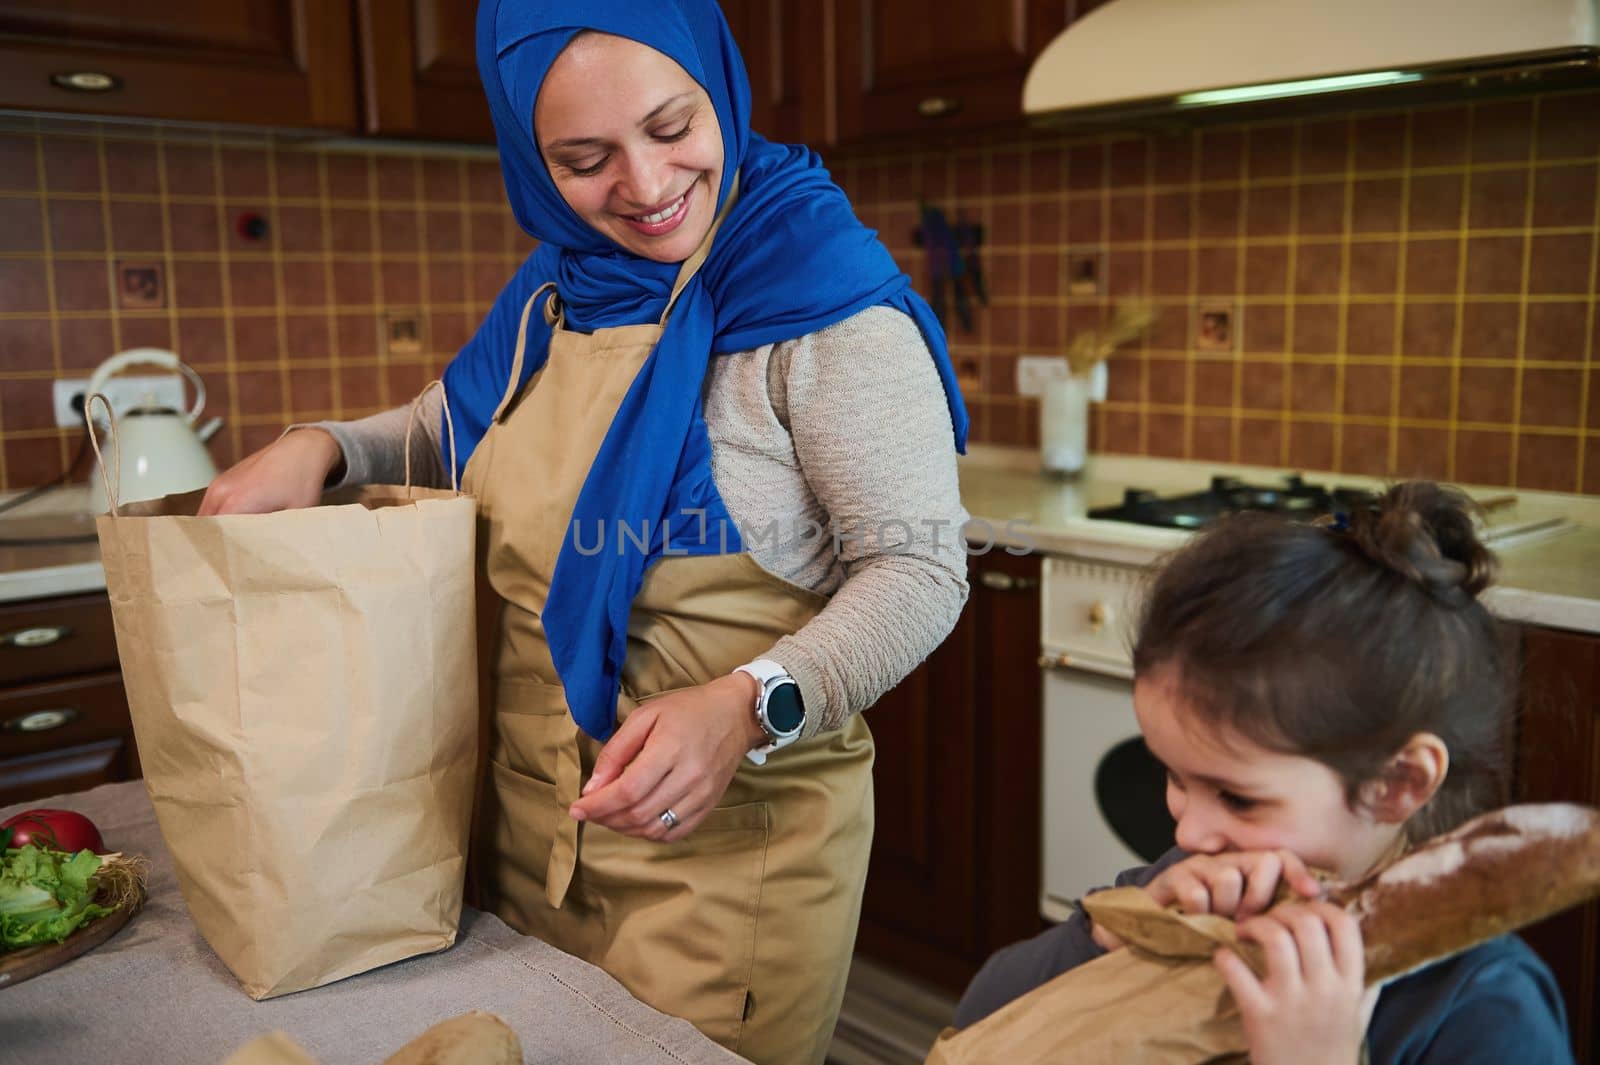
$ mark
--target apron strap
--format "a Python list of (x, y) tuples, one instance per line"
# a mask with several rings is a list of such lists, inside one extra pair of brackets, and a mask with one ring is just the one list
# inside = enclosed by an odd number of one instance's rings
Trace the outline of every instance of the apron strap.
[(525, 354), (527, 321), (531, 310), (540, 295), (548, 289), (552, 291), (545, 308), (546, 320), (551, 321), (553, 311), (555, 318), (554, 324), (560, 321), (559, 301), (554, 281), (542, 284), (529, 298), (524, 307), (519, 324), (513, 361), (506, 388), (493, 416), (494, 423), (499, 421), (517, 393)]
[(732, 182), (727, 200), (711, 226), (701, 244), (682, 265), (668, 302), (658, 324), (664, 327), (678, 298), (708, 257), (715, 237), (725, 219), (739, 198), (740, 174), (737, 170)]

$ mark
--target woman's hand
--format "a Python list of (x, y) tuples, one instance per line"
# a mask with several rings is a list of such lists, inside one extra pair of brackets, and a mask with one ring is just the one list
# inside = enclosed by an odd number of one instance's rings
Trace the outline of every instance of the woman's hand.
[(1166, 869), (1146, 887), (1159, 905), (1168, 906), (1176, 903), (1186, 914), (1216, 914), (1242, 921), (1267, 910), (1272, 905), (1280, 880), (1286, 882), (1295, 893), (1304, 898), (1318, 898), (1322, 893), (1321, 886), (1298, 857), (1286, 850), (1194, 855)]
[(1239, 1008), (1252, 1065), (1322, 1065), (1353, 1065), (1360, 1060), (1361, 1047), (1378, 989), (1365, 990), (1363, 944), (1356, 918), (1329, 902), (1283, 904), (1238, 926), (1241, 939), (1253, 941), (1261, 946), (1268, 974), (1262, 979), (1235, 952), (1223, 948), (1213, 957)]
[[(704, 685), (653, 698), (636, 707), (601, 750), (592, 775), (579, 800), (570, 807), (571, 815), (638, 838), (670, 843), (688, 837), (723, 796), (743, 757), (767, 738), (753, 712), (759, 687), (753, 677), (735, 672)], [(670, 830), (660, 816), (670, 808), (678, 820)]]
[(319, 501), (328, 476), (342, 461), (342, 451), (332, 435), (322, 429), (306, 428), (287, 433), (229, 468), (211, 482), (197, 512), (201, 516), (240, 513), (263, 513), (315, 505)]

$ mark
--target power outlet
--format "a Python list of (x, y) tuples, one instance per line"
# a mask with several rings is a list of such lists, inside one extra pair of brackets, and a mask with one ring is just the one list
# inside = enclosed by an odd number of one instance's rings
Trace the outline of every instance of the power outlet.
[(1016, 385), (1019, 396), (1042, 396), (1047, 380), (1055, 379), (1066, 379), (1070, 374), (1066, 358), (1062, 356), (1020, 355), (1016, 365)]
[[(172, 374), (157, 376), (119, 376), (108, 379), (100, 389), (110, 402), (114, 413), (120, 416), (137, 407), (152, 406), (183, 411), (187, 409), (183, 378)], [(79, 427), (83, 425), (82, 403), (87, 397), (89, 378), (56, 379), (53, 384), (53, 404), (56, 424), (61, 427)]]

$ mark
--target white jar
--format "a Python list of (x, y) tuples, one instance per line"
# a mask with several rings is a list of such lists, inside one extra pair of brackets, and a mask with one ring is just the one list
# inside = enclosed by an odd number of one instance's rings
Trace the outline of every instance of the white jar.
[(1040, 411), (1042, 468), (1047, 473), (1070, 476), (1079, 473), (1084, 467), (1087, 457), (1089, 403), (1092, 386), (1091, 374), (1051, 378), (1044, 383)]

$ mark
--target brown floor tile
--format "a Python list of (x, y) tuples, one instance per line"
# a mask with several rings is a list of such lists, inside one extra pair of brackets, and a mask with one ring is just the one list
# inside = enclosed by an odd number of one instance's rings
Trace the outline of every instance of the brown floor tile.
[(281, 199), (315, 199), (321, 197), (320, 164), (320, 155), (314, 152), (280, 148), (273, 153), (277, 197)]
[(180, 252), (216, 253), (221, 248), (221, 237), (217, 208), (212, 204), (200, 204), (169, 201), (167, 205), (168, 221), (173, 251)]
[(1248, 144), (1250, 174), (1252, 178), (1289, 176), (1293, 172), (1296, 130), (1294, 126), (1288, 124), (1254, 128), (1249, 131)]
[(1231, 295), (1239, 291), (1238, 270), (1238, 251), (1232, 246), (1202, 246), (1198, 252), (1196, 262), (1195, 291), (1203, 296)]
[(428, 302), (435, 307), (462, 303), (465, 298), (466, 276), (460, 264), (452, 262), (440, 262), (431, 264), (426, 273)]
[(1183, 458), (1187, 456), (1187, 417), (1183, 415), (1151, 413), (1148, 418), (1148, 433), (1146, 453), (1157, 457)]
[(284, 320), (285, 352), (290, 362), (329, 358), (332, 354), (331, 319), (324, 314), (287, 314)]
[(1452, 107), (1419, 109), (1413, 114), (1411, 164), (1415, 168), (1455, 165), (1466, 162), (1470, 130), (1470, 117), (1466, 107)]
[(417, 198), (418, 186), (415, 162), (412, 157), (380, 156), (373, 161), (377, 179), (377, 192), (379, 199), (386, 201), (411, 201)]
[(1580, 490), (1587, 494), (1595, 495), (1600, 494), (1600, 436), (1590, 436), (1584, 444), (1583, 480)]
[(1183, 240), (1189, 237), (1191, 230), (1191, 212), (1190, 193), (1186, 190), (1152, 193), (1153, 228), (1152, 237), (1157, 240)]
[(40, 140), (45, 172), (45, 187), (55, 193), (99, 193), (102, 188), (98, 147), (94, 139), (64, 136), (43, 136)]
[(295, 420), (300, 420), (331, 412), (333, 408), (333, 373), (329, 368), (306, 367), (291, 369), (289, 375), (288, 403), (286, 414)]
[(339, 314), (337, 320), (337, 341), (341, 359), (345, 361), (376, 358), (378, 351), (378, 334), (379, 324), (375, 314)]
[(1126, 454), (1137, 454), (1140, 450), (1140, 415), (1135, 412), (1107, 410), (1105, 414), (1105, 433), (1102, 446), (1105, 451)]
[(170, 297), (173, 305), (186, 313), (197, 309), (217, 309), (224, 305), (221, 262), (214, 260), (185, 260), (175, 262), (170, 273)]
[(91, 371), (118, 349), (114, 344), (110, 318), (98, 316), (89, 318), (63, 318), (58, 323), (60, 342), (61, 366), (64, 371)]
[(1289, 249), (1283, 246), (1251, 245), (1244, 250), (1246, 260), (1245, 275), (1245, 292), (1254, 295), (1270, 294), (1277, 295), (1287, 292), (1289, 276)]
[(1065, 186), (1064, 154), (1059, 145), (1051, 143), (1031, 145), (1026, 169), (1025, 182), (1027, 190), (1032, 193), (1045, 194), (1054, 194)]
[(1453, 350), (1456, 328), (1456, 307), (1443, 303), (1407, 303), (1403, 313), (1401, 355), (1419, 358), (1436, 358), (1449, 357)]
[(119, 344), (123, 349), (149, 347), (170, 350), (173, 346), (173, 332), (170, 320), (163, 316), (136, 317), (124, 316), (119, 323)]
[(340, 261), (333, 264), (334, 301), (340, 308), (364, 307), (373, 304), (376, 299), (376, 280), (372, 264), (366, 261)]
[(1299, 186), (1296, 225), (1297, 232), (1306, 235), (1335, 235), (1344, 231), (1346, 186), (1343, 180), (1338, 181), (1308, 182)]
[[(240, 315), (233, 318), (230, 323), (235, 358), (239, 364), (275, 364), (280, 357), (281, 351), (278, 319), (273, 313), (247, 316)], [(247, 413), (271, 413), (282, 409), (281, 399), (275, 394), (270, 398), (240, 391), (240, 407)]]
[(215, 152), (210, 145), (178, 144), (167, 143), (162, 147), (168, 194), (176, 196), (211, 196), (217, 192), (216, 172), (217, 160)]
[[(377, 225), (380, 251), (385, 254), (412, 254), (420, 249), (418, 212), (410, 207), (382, 207), (378, 212)], [(500, 234), (496, 230), (491, 237), (486, 235), (484, 244), (478, 250), (497, 250), (502, 246)], [(489, 222), (493, 218), (483, 220)]]
[(1405, 141), (1409, 120), (1407, 114), (1378, 114), (1366, 116), (1357, 116), (1354, 120), (1355, 159), (1354, 164), (1357, 171), (1401, 169), (1405, 161)]
[(1104, 214), (1099, 196), (1074, 199), (1068, 202), (1066, 210), (1065, 242), (1071, 245), (1100, 245), (1105, 239), (1103, 224)]
[(222, 364), (227, 358), (227, 331), (224, 319), (213, 317), (184, 314), (178, 320), (177, 352), (190, 365)]
[(320, 207), (297, 207), (287, 206), (278, 208), (276, 222), (278, 245), (281, 250), (288, 253), (306, 254), (323, 252), (325, 245), (325, 237), (323, 225), (323, 213)]
[(1062, 210), (1060, 203), (1053, 199), (1039, 199), (1024, 202), (1021, 217), (1021, 240), (1030, 244), (1058, 245), (1063, 243)]
[(276, 307), (279, 298), (274, 266), (269, 260), (234, 260), (228, 264), (229, 286), (227, 296), (230, 306), (237, 308), (265, 309)]
[(379, 297), (386, 307), (411, 307), (421, 303), (420, 272), (416, 263), (407, 261), (390, 261), (381, 264), (380, 273), (381, 288)]
[(1246, 190), (1246, 234), (1253, 237), (1286, 235), (1290, 232), (1293, 200), (1293, 187), (1286, 185), (1252, 186)]
[(1111, 195), (1108, 222), (1108, 239), (1113, 242), (1143, 241), (1146, 237), (1146, 196), (1141, 193)]
[(1099, 189), (1104, 182), (1106, 159), (1105, 145), (1100, 143), (1070, 144), (1066, 151), (1067, 185), (1072, 190)]
[(11, 489), (21, 489), (42, 484), (60, 475), (63, 467), (60, 444), (57, 437), (42, 438), (6, 438), (4, 442), (6, 465), (6, 488)]
[[(1029, 296), (1037, 298), (1059, 299), (1063, 293), (1064, 271), (1064, 259), (1054, 250), (1045, 252), (1031, 252), (1026, 255), (1025, 262), (1027, 277), (1026, 291)], [(1141, 255), (1139, 252), (1120, 251), (1118, 256)]]
[(990, 222), (985, 238), (991, 245), (1014, 246), (1023, 243), (1022, 207), (1014, 203), (1007, 204), (994, 204), (989, 210)]
[(285, 263), (282, 272), (282, 300), (287, 307), (301, 309), (326, 306), (329, 300), (329, 277), (326, 265), (319, 261)]
[(1190, 278), (1190, 252), (1186, 248), (1154, 249), (1150, 257), (1151, 264), (1152, 292), (1158, 295), (1185, 295), (1191, 291)]
[(1247, 361), (1241, 365), (1241, 404), (1244, 409), (1261, 411), (1282, 409), (1284, 400), (1287, 370), (1284, 364), (1275, 362)]
[(111, 247), (119, 252), (162, 253), (165, 244), (164, 223), (161, 204), (147, 202), (114, 201), (110, 204), (111, 224)]
[(990, 194), (997, 197), (1015, 195), (1021, 191), (1022, 152), (1014, 149), (994, 152), (990, 167)]
[(222, 194), (231, 199), (261, 200), (268, 196), (270, 191), (269, 175), (270, 157), (266, 151), (250, 148), (222, 147), (220, 151), (222, 175)]
[(1147, 386), (1149, 402), (1153, 404), (1175, 406), (1186, 406), (1189, 401), (1186, 363), (1178, 360), (1162, 359), (1153, 359), (1149, 361)]
[(54, 424), (52, 392), (52, 382), (47, 379), (16, 379), (6, 381), (0, 392), (0, 423), (7, 433), (26, 430), (51, 428)]
[[(324, 165), (329, 196), (336, 200), (368, 200), (372, 198), (370, 185), (371, 165), (367, 156), (338, 153), (330, 153), (325, 156)], [(488, 164), (493, 167), (498, 179), (498, 165)]]
[(1054, 306), (1029, 306), (1023, 320), (1023, 344), (1036, 346), (1048, 351), (1060, 347), (1063, 341), (1059, 310)]
[[(1108, 296), (1115, 297), (1131, 296), (1143, 293), (1146, 289), (1144, 278), (1146, 257), (1143, 252), (1120, 249), (1108, 253), (1106, 257), (1107, 269), (1105, 290)], [(1030, 274), (1029, 289), (1033, 288), (1033, 280)]]
[[(1148, 350), (1157, 351), (1187, 352), (1191, 347), (1194, 337), (1192, 322), (1193, 315), (1191, 306), (1168, 306), (1158, 308), (1156, 319), (1145, 339)], [(1088, 321), (1080, 325), (1075, 323), (1076, 315), (1087, 313), (1094, 314), (1093, 309), (1074, 308), (1069, 310), (1068, 335), (1074, 335), (1082, 328), (1094, 328), (1096, 322)]]

